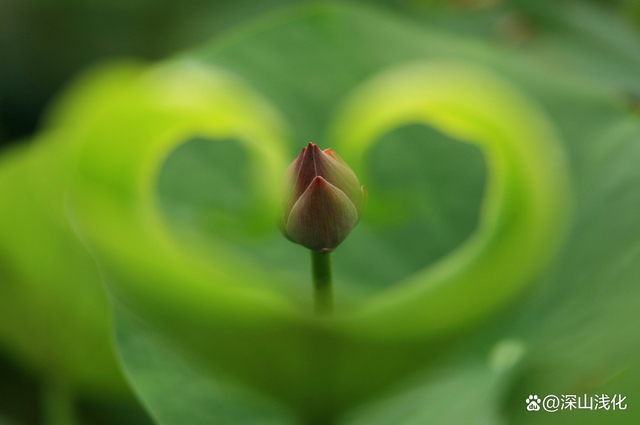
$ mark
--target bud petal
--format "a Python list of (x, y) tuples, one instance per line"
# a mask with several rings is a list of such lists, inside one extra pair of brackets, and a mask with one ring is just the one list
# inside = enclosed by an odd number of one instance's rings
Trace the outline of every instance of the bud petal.
[(366, 198), (366, 190), (361, 187), (355, 174), (346, 163), (331, 149), (322, 151), (314, 143), (309, 143), (289, 167), (285, 177), (285, 197), (283, 201), (283, 211), (278, 224), (281, 231), (285, 237), (310, 249), (322, 252), (329, 252), (336, 248), (346, 237), (359, 220)]
[(346, 238), (358, 221), (359, 214), (354, 204), (347, 195), (322, 177), (317, 175), (307, 189), (297, 201), (290, 211), (286, 224), (286, 234), (289, 238), (311, 250), (322, 252), (329, 252), (333, 250)]
[(360, 212), (362, 201), (362, 195), (359, 183), (355, 174), (350, 168), (333, 150), (329, 149), (322, 151), (316, 145), (309, 143), (287, 170), (285, 178), (285, 194), (288, 195), (285, 199), (283, 207), (286, 222), (291, 208), (308, 187), (316, 176), (321, 176), (331, 184), (345, 193)]
[(355, 174), (351, 169), (333, 150), (329, 149), (322, 151), (316, 145), (317, 152), (315, 156), (316, 170), (318, 176), (322, 176), (330, 183), (345, 193), (354, 204), (357, 210), (360, 212), (362, 197), (360, 186), (357, 178)]
[(285, 222), (287, 221), (292, 207), (308, 187), (316, 176), (313, 154), (314, 154), (311, 142), (309, 146), (304, 148), (300, 154), (287, 170), (285, 176), (285, 195), (289, 195), (284, 200), (283, 206)]

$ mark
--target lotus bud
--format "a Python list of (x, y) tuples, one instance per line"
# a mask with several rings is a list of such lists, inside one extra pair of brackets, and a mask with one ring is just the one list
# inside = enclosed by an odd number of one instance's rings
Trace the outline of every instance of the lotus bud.
[(359, 221), (367, 196), (366, 188), (360, 185), (357, 177), (348, 165), (331, 149), (322, 151), (314, 143), (309, 143), (287, 170), (285, 178), (285, 197), (283, 201), (283, 215), (280, 225), (282, 233), (290, 240), (316, 252), (327, 253), (332, 251), (344, 240)]

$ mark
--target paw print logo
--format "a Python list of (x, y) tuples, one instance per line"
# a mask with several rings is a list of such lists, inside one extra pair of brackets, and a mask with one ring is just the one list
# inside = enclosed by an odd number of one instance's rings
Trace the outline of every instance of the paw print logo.
[(527, 410), (530, 411), (536, 411), (540, 410), (540, 404), (541, 402), (540, 398), (536, 395), (530, 395), (526, 400), (527, 406)]

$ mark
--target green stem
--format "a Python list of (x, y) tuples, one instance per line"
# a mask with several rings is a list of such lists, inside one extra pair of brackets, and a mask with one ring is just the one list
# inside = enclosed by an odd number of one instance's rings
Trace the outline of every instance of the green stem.
[(328, 314), (333, 311), (333, 276), (332, 253), (320, 253), (311, 251), (312, 272), (313, 282), (313, 292), (315, 312), (318, 315)]
[(42, 412), (44, 425), (76, 425), (77, 423), (75, 412), (74, 399), (73, 395), (69, 387), (63, 383), (55, 380), (52, 380), (44, 384), (42, 399)]

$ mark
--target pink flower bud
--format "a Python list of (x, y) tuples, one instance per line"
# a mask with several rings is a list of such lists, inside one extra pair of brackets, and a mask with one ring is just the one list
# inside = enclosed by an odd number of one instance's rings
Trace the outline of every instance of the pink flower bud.
[(355, 174), (343, 160), (331, 149), (322, 151), (314, 144), (310, 143), (289, 167), (285, 177), (285, 198), (283, 204), (283, 219), (279, 226), (285, 237), (311, 250), (324, 253), (333, 251), (348, 235), (358, 222), (367, 197), (366, 188), (361, 187)]

